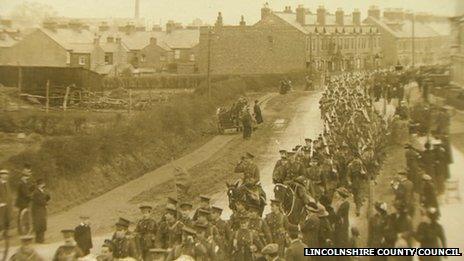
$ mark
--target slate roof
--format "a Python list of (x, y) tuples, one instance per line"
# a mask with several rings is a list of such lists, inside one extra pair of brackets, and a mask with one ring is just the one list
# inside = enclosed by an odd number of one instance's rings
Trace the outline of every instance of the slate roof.
[(115, 42), (112, 42), (100, 41), (100, 45), (102, 49), (106, 52), (113, 52), (113, 53), (118, 51), (120, 47), (121, 46), (124, 50), (128, 51), (129, 50), (125, 44), (123, 42), (121, 45)]
[(325, 25), (321, 25), (317, 23), (317, 14), (311, 13), (306, 13), (305, 21), (305, 25), (302, 25), (296, 21), (296, 13), (278, 12), (271, 13), (275, 15), (300, 31), (304, 33), (312, 33), (316, 32), (321, 33), (325, 30), (326, 33), (336, 33), (334, 32), (342, 33), (345, 29), (345, 33), (362, 32), (370, 32), (371, 29), (369, 25), (363, 24), (359, 26), (355, 26), (353, 23), (352, 15), (345, 15), (344, 20), (344, 26), (340, 26), (336, 24), (335, 14), (326, 13)]
[(67, 50), (72, 50), (78, 52), (77, 49), (81, 52), (88, 52), (90, 47), (93, 46), (93, 42), (95, 37), (97, 36), (88, 30), (83, 29), (77, 30), (66, 28), (58, 28), (54, 29), (40, 28), (40, 30), (60, 45)]
[(177, 29), (169, 33), (162, 31), (135, 31), (130, 33), (118, 32), (106, 32), (101, 36), (102, 41), (106, 41), (107, 37), (111, 37), (115, 38), (120, 37), (122, 41), (127, 47), (130, 50), (140, 50), (148, 46), (152, 37), (157, 38), (157, 45), (164, 49), (168, 51), (174, 49), (189, 49), (195, 46), (199, 43), (199, 37), (200, 33), (198, 29)]
[[(369, 19), (379, 26), (383, 28), (387, 31), (393, 35), (398, 38), (412, 38), (412, 21), (407, 19), (400, 21), (395, 21), (389, 20), (384, 18), (378, 19), (371, 17), (367, 18)], [(415, 21), (414, 26), (414, 36), (418, 38), (437, 37), (441, 35), (433, 29), (428, 24)]]

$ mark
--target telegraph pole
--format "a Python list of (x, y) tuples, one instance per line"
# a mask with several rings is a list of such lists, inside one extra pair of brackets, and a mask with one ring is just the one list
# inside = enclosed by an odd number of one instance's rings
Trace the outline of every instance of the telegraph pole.
[(211, 99), (211, 47), (212, 35), (213, 33), (211, 28), (209, 28), (208, 35), (208, 42), (207, 49), (208, 53), (207, 60), (207, 80), (208, 94), (208, 98)]

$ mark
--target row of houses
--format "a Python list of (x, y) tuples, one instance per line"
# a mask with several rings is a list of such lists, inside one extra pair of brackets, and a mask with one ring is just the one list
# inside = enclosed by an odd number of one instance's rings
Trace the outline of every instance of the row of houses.
[(382, 11), (376, 7), (370, 7), (367, 18), (363, 19), (360, 11), (356, 9), (349, 13), (341, 9), (331, 13), (322, 6), (312, 10), (301, 5), (294, 10), (289, 5), (280, 11), (273, 10), (266, 4), (261, 10), (261, 19), (257, 22), (248, 26), (243, 15), (236, 25), (224, 25), (220, 12), (214, 26), (200, 26), (201, 23), (185, 27), (172, 21), (168, 22), (164, 30), (159, 26), (154, 26), (148, 30), (141, 23), (110, 24), (102, 20), (91, 21), (92, 27), (80, 20), (68, 20), (64, 19), (45, 21), (42, 26), (21, 37), (0, 39), (0, 63), (8, 65), (58, 66), (82, 67), (106, 75), (116, 75), (129, 71), (141, 74), (145, 73), (168, 72), (185, 74), (198, 73), (207, 73), (209, 67), (211, 74), (257, 74), (318, 71), (338, 71), (363, 69), (400, 64), (430, 64), (449, 62), (451, 40), (449, 20), (425, 14), (413, 14), (400, 9), (389, 9)]
[(461, 6), (457, 6), (457, 11), (456, 16), (452, 18), (453, 34), (452, 33), (453, 39), (453, 50), (454, 50), (451, 61), (451, 78), (452, 84), (458, 87), (464, 88), (464, 2), (459, 2)]
[(199, 33), (198, 29), (171, 28), (169, 21), (166, 31), (149, 31), (139, 30), (133, 25), (129, 24), (117, 30), (110, 30), (97, 33), (91, 31), (80, 23), (70, 23), (66, 27), (60, 26), (54, 21), (45, 21), (41, 27), (34, 30), (20, 39), (9, 44), (1, 54), (0, 62), (5, 65), (50, 66), (62, 67), (66, 66), (81, 67), (106, 75), (117, 75), (128, 69), (134, 72), (140, 71), (159, 72), (165, 71), (181, 73), (193, 73), (197, 70), (195, 64)]

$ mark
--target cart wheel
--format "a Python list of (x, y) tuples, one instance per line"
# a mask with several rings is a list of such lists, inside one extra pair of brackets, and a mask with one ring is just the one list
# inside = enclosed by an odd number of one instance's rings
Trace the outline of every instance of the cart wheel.
[(33, 233), (32, 232), (32, 223), (30, 211), (27, 207), (26, 209), (23, 209), (20, 214), (19, 227), (19, 231), (21, 235), (25, 235)]

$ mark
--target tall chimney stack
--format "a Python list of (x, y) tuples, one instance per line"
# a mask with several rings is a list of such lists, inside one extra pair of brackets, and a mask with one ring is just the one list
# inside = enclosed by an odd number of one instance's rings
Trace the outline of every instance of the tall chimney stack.
[(138, 19), (139, 17), (139, 0), (135, 0), (135, 18)]
[(325, 25), (326, 21), (326, 10), (324, 6), (319, 6), (317, 10), (317, 24), (320, 25)]
[(352, 12), (353, 25), (359, 26), (360, 24), (361, 26), (361, 11), (360, 13), (359, 9), (354, 9), (353, 14)]
[(298, 23), (302, 25), (306, 25), (306, 20), (305, 22), (306, 15), (306, 11), (303, 5), (299, 5), (296, 9), (296, 19)]
[(343, 26), (344, 24), (344, 13), (343, 9), (340, 8), (339, 7), (335, 13), (336, 23), (339, 26)]

